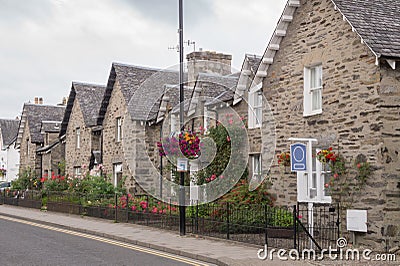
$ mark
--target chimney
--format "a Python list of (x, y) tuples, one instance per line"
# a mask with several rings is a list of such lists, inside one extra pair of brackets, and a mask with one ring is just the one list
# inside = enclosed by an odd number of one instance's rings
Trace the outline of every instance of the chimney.
[(38, 104), (39, 103), (39, 99), (40, 98), (36, 97), (34, 99), (34, 104)]
[(66, 106), (67, 104), (68, 97), (67, 99), (67, 97), (63, 97), (61, 103), (57, 104), (59, 106)]
[(41, 96), (39, 99), (39, 104), (42, 105), (43, 103), (43, 98)]
[(209, 73), (221, 75), (227, 75), (231, 74), (231, 64), (232, 56), (227, 54), (219, 53), (212, 51), (204, 51), (201, 49), (200, 51), (196, 51), (191, 53), (186, 56), (188, 68), (188, 82), (194, 82), (197, 77), (198, 73)]

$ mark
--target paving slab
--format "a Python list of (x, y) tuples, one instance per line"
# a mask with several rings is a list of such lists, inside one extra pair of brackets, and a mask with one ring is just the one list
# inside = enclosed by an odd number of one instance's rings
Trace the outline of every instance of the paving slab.
[[(44, 212), (39, 210), (7, 205), (0, 205), (0, 215), (8, 216), (59, 227), (80, 232), (101, 236), (142, 246), (170, 253), (204, 261), (212, 264), (223, 265), (245, 265), (247, 266), (272, 265), (343, 265), (339, 262), (319, 261), (283, 261), (278, 259), (275, 254), (272, 260), (260, 260), (257, 256), (257, 252), (261, 247), (254, 246), (230, 241), (212, 239), (189, 235), (187, 236), (181, 236), (176, 232), (138, 225), (125, 223), (115, 223), (109, 220), (54, 212)], [(367, 265), (361, 262), (354, 265)], [(352, 265), (346, 261), (345, 265)]]

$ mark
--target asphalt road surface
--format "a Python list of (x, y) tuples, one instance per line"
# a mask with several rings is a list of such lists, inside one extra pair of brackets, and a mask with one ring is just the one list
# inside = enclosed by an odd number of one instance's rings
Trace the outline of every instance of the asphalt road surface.
[(186, 258), (125, 243), (108, 239), (75, 232), (58, 228), (1, 216), (0, 219), (0, 265), (49, 265), (53, 266), (60, 265), (131, 265), (139, 266), (156, 265), (170, 266), (171, 265), (207, 265), (204, 263)]

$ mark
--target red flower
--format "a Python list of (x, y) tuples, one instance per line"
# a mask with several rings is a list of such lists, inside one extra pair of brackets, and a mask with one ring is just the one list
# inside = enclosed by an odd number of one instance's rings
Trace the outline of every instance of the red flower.
[(357, 168), (361, 168), (361, 164), (359, 162), (357, 165)]

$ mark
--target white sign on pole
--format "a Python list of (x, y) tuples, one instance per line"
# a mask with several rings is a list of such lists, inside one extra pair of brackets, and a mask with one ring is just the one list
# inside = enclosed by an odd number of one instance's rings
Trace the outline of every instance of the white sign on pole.
[(177, 171), (180, 172), (187, 172), (188, 170), (188, 159), (186, 158), (178, 158), (177, 161)]

